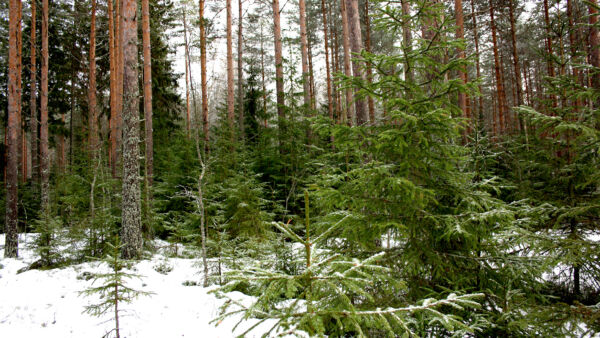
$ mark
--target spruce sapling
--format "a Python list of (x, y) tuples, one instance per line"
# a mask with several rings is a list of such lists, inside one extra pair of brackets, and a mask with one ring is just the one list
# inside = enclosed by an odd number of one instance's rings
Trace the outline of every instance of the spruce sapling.
[(123, 270), (128, 261), (121, 259), (119, 254), (121, 246), (117, 235), (114, 245), (107, 242), (111, 253), (106, 255), (102, 261), (110, 267), (110, 272), (95, 275), (92, 285), (99, 281), (99, 286), (89, 288), (79, 293), (86, 296), (99, 295), (99, 303), (86, 306), (84, 312), (97, 317), (101, 317), (112, 311), (115, 327), (110, 331), (106, 333), (105, 337), (114, 332), (116, 338), (120, 338), (120, 316), (123, 311), (119, 306), (123, 303), (130, 303), (139, 296), (148, 296), (154, 293), (136, 290), (126, 285), (126, 280), (134, 278), (142, 279), (140, 275), (128, 273)]
[[(401, 292), (405, 287), (390, 278), (390, 270), (378, 263), (385, 253), (378, 253), (365, 259), (348, 259), (341, 254), (319, 249), (315, 246), (321, 244), (351, 216), (346, 214), (338, 223), (316, 236), (311, 235), (308, 194), (305, 190), (305, 233), (303, 238), (292, 230), (289, 224), (275, 223), (276, 228), (293, 241), (302, 245), (304, 252), (305, 268), (294, 275), (283, 272), (269, 270), (258, 267), (247, 267), (243, 270), (229, 272), (228, 277), (230, 282), (221, 288), (214, 291), (219, 297), (227, 298), (220, 315), (213, 322), (219, 323), (231, 315), (244, 314), (233, 330), (243, 321), (252, 318), (259, 320), (239, 336), (241, 337), (268, 320), (274, 320), (272, 326), (264, 336), (292, 334), (298, 336), (306, 333), (310, 336), (344, 336), (348, 334), (359, 337), (371, 335), (374, 329), (383, 335), (396, 335), (415, 336), (418, 325), (437, 322), (442, 323), (450, 332), (467, 334), (477, 329), (477, 323), (464, 323), (459, 317), (441, 312), (439, 308), (448, 307), (458, 309), (475, 308), (480, 306), (475, 300), (483, 295), (479, 294), (460, 295), (450, 294), (444, 299), (425, 299), (417, 305), (407, 305), (403, 307), (374, 308), (368, 304), (373, 298), (369, 291), (376, 283), (385, 283), (396, 292)], [(236, 289), (239, 283), (250, 283), (256, 285), (259, 290), (256, 300), (250, 305), (241, 302), (226, 293)]]

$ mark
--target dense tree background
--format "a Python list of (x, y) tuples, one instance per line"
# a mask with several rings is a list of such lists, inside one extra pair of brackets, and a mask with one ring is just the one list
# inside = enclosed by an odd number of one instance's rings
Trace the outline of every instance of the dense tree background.
[[(154, 169), (154, 186), (142, 186), (141, 220), (146, 250), (151, 250), (154, 237), (198, 248), (197, 257), (203, 256), (206, 283), (225, 283), (230, 277), (221, 273), (221, 265), (243, 270), (242, 260), (275, 261), (269, 278), (299, 281), (285, 290), (283, 284), (262, 285), (240, 277), (235, 289), (259, 297), (259, 305), (266, 308), (280, 299), (311, 299), (310, 269), (300, 264), (290, 238), (308, 248), (312, 234), (327, 233), (317, 253), (326, 256), (324, 267), (337, 257), (364, 262), (380, 252), (376, 266), (386, 269), (385, 278), (374, 270), (362, 276), (372, 282), (352, 279), (342, 287), (318, 291), (348, 295), (347, 304), (342, 301), (318, 320), (300, 320), (300, 328), (312, 334), (358, 335), (361, 327), (369, 327), (368, 336), (408, 332), (421, 336), (568, 336), (573, 326), (585, 324), (580, 334), (598, 333), (600, 310), (600, 225), (600, 57), (596, 1), (566, 0), (523, 1), (469, 0), (460, 1), (306, 0), (307, 45), (301, 44), (298, 1), (280, 2), (283, 24), (283, 106), (277, 104), (272, 1), (245, 0), (241, 19), (234, 9), (233, 50), (237, 53), (237, 23), (242, 23), (241, 90), (228, 97), (225, 50), (225, 3), (207, 1), (204, 19), (198, 17), (198, 3), (185, 0), (150, 0)], [(97, 83), (100, 156), (91, 157), (88, 145), (88, 65), (91, 1), (56, 0), (50, 3), (49, 44), (49, 100), (51, 164), (50, 215), (40, 213), (39, 183), (31, 167), (31, 138), (29, 110), (30, 2), (23, 3), (22, 36), (22, 110), (25, 162), (19, 161), (19, 232), (41, 232), (38, 249), (42, 266), (69, 264), (56, 249), (61, 237), (85, 243), (78, 260), (104, 256), (115, 234), (121, 233), (122, 177), (111, 173), (111, 75), (107, 1), (97, 2)], [(439, 314), (415, 314), (400, 320), (344, 322), (334, 311), (367, 311), (421, 304), (425, 298), (443, 299), (454, 293), (475, 299), (479, 308), (442, 306)], [(0, 57), (1, 171), (5, 170), (8, 80), (8, 5), (0, 4)], [(358, 68), (347, 73), (344, 68), (344, 38), (342, 6), (357, 5), (363, 46), (371, 46), (351, 55)], [(207, 85), (203, 88), (199, 65), (203, 45), (209, 62)], [(370, 119), (362, 121), (355, 113), (355, 101), (369, 102)], [(228, 102), (243, 102), (235, 105), (233, 124), (228, 115)], [(465, 22), (455, 20), (459, 3)], [(146, 176), (141, 148), (140, 176)], [(209, 111), (204, 131), (203, 103)], [(464, 39), (456, 38), (458, 28), (464, 29)], [(4, 175), (0, 198), (6, 199)], [(5, 224), (5, 208), (1, 208), (0, 219)], [(202, 20), (207, 36), (199, 34)], [(202, 89), (209, 94), (202, 103)]]

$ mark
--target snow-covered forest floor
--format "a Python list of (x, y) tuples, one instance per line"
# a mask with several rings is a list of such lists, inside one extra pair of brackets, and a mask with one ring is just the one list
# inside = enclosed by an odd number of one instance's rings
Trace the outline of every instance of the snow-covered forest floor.
[[(97, 296), (82, 296), (79, 292), (92, 286), (91, 274), (108, 271), (105, 263), (91, 262), (48, 270), (29, 270), (18, 274), (19, 269), (25, 268), (38, 259), (29, 246), (35, 235), (21, 234), (19, 238), (20, 246), (19, 259), (0, 258), (0, 337), (37, 337), (54, 338), (77, 337), (102, 337), (114, 327), (110, 311), (105, 317), (99, 318), (83, 313), (85, 306), (98, 302)], [(232, 329), (240, 317), (232, 317), (216, 326), (211, 321), (219, 314), (219, 308), (224, 301), (209, 293), (214, 287), (188, 286), (183, 284), (201, 284), (202, 274), (197, 259), (173, 258), (166, 254), (166, 250), (160, 250), (150, 259), (137, 262), (129, 271), (144, 276), (140, 279), (129, 279), (126, 284), (135, 289), (153, 293), (153, 295), (139, 297), (130, 304), (123, 304), (124, 313), (121, 319), (121, 337), (162, 337), (232, 337), (243, 332), (254, 323), (251, 319), (241, 323), (233, 333)], [(259, 337), (271, 326), (266, 322), (252, 332), (251, 337)], [(249, 298), (240, 293), (235, 296), (250, 302)], [(4, 235), (0, 235), (0, 248), (4, 247)], [(157, 245), (167, 245), (158, 241)]]

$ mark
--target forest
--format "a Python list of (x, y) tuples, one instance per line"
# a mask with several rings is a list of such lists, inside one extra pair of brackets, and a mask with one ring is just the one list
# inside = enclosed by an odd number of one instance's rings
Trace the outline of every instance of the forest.
[(600, 335), (600, 29), (598, 0), (4, 0), (0, 2), (0, 175), (0, 336), (13, 337), (471, 337), (594, 337)]

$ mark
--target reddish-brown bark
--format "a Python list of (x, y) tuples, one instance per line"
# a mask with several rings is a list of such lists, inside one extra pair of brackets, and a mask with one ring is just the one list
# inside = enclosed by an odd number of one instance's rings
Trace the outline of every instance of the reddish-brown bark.
[(242, 0), (238, 0), (238, 35), (237, 39), (238, 45), (237, 69), (238, 75), (238, 104), (239, 120), (240, 136), (243, 140), (245, 131), (244, 122), (244, 105), (243, 82), (243, 70), (242, 66), (243, 54), (243, 13)]
[(89, 114), (88, 118), (89, 130), (89, 144), (92, 158), (95, 159), (95, 153), (97, 152), (98, 142), (97, 115), (97, 105), (96, 92), (97, 88), (96, 83), (96, 0), (91, 0), (91, 15), (90, 38), (89, 65), (89, 77), (88, 98)]
[(143, 74), (144, 96), (144, 109), (145, 151), (146, 184), (149, 189), (153, 184), (153, 122), (152, 97), (152, 81), (151, 58), (150, 24), (150, 19), (149, 0), (142, 0), (142, 28), (143, 62)]
[[(351, 72), (350, 59), (350, 49), (349, 26), (346, 3), (345, 0), (341, 0), (342, 31), (343, 48), (344, 56), (344, 74), (348, 77), (352, 76)], [(352, 101), (352, 92), (349, 87), (345, 92), (346, 98), (345, 113), (342, 120), (351, 126), (353, 123), (353, 117), (352, 110), (353, 112)]]
[(191, 125), (191, 115), (190, 92), (190, 79), (189, 81), (190, 73), (190, 64), (189, 45), (187, 35), (187, 28), (186, 9), (184, 4), (183, 13), (183, 19), (184, 37), (185, 59), (185, 67), (186, 99), (186, 129), (188, 138), (190, 137)]
[(226, 0), (226, 10), (227, 20), (226, 24), (227, 44), (227, 54), (226, 59), (227, 65), (227, 115), (228, 123), (230, 130), (230, 141), (233, 142), (234, 138), (234, 78), (233, 61), (232, 38), (232, 9), (231, 0)]
[[(372, 51), (371, 44), (371, 28), (369, 8), (369, 2), (370, 1), (366, 0), (364, 9), (365, 17), (365, 50), (370, 53)], [(368, 106), (369, 116), (369, 120), (371, 124), (375, 124), (375, 107), (373, 98), (370, 95), (367, 100)], [(370, 84), (372, 81), (373, 76), (372, 75), (372, 68), (369, 63), (366, 68), (367, 80)]]
[[(462, 0), (455, 0), (456, 30), (456, 39), (464, 39), (464, 20), (463, 15)], [(458, 106), (463, 111), (463, 118), (470, 119), (470, 112), (468, 111), (467, 98), (466, 93), (462, 92), (459, 92), (458, 97)], [(459, 76), (464, 85), (467, 83), (467, 74), (466, 70), (459, 70)], [(464, 48), (459, 48), (458, 53), (458, 58), (465, 59), (465, 52)], [(470, 121), (467, 121), (467, 127), (465, 131), (468, 135), (470, 132)]]
[[(597, 68), (600, 67), (600, 36), (599, 31), (597, 26), (598, 22), (597, 0), (590, 0), (589, 7), (589, 21), (590, 29), (589, 33), (590, 53), (589, 57), (591, 65)], [(596, 73), (591, 80), (592, 84), (596, 89), (600, 88), (600, 73)]]
[(41, 202), (43, 212), (48, 212), (49, 206), (49, 156), (48, 123), (48, 77), (49, 61), (48, 38), (48, 25), (49, 7), (48, 0), (42, 0), (42, 16), (41, 39), (41, 66), (40, 101), (41, 118), (40, 121), (40, 160), (41, 182)]
[(117, 100), (116, 85), (117, 81), (116, 72), (117, 68), (116, 61), (115, 25), (113, 0), (107, 0), (108, 12), (109, 46), (110, 81), (110, 112), (109, 127), (110, 131), (109, 136), (109, 160), (113, 176), (116, 176), (116, 166), (115, 162), (116, 156), (116, 110)]
[(30, 130), (32, 174), (32, 178), (35, 183), (39, 183), (39, 161), (38, 138), (38, 125), (37, 102), (37, 73), (36, 50), (37, 46), (36, 41), (36, 26), (36, 16), (37, 6), (35, 0), (30, 0), (31, 8), (31, 16), (30, 55), (30, 121), (29, 126)]
[(18, 114), (20, 103), (19, 99), (21, 87), (18, 81), (18, 42), (19, 16), (20, 0), (9, 0), (9, 20), (8, 83), (8, 121), (6, 135), (7, 153), (6, 176), (6, 225), (5, 257), (17, 258), (18, 254), (18, 153), (19, 142), (18, 133), (20, 128)]
[(489, 0), (490, 22), (491, 29), (492, 33), (493, 51), (494, 57), (494, 67), (496, 79), (497, 100), (498, 104), (498, 128), (494, 128), (495, 130), (494, 134), (498, 136), (497, 132), (501, 134), (504, 129), (504, 98), (505, 96), (500, 63), (499, 56), (495, 20), (494, 18), (495, 10), (492, 0)]

